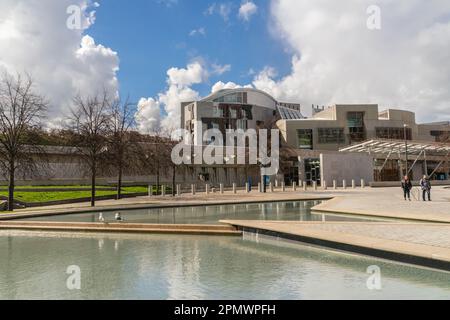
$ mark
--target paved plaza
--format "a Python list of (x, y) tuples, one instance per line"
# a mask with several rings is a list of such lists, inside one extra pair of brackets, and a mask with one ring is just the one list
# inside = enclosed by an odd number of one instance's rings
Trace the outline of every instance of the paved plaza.
[(432, 194), (433, 202), (424, 202), (419, 200), (419, 188), (413, 190), (414, 195), (411, 201), (405, 201), (400, 188), (372, 188), (354, 195), (348, 194), (341, 194), (329, 201), (327, 201), (313, 208), (315, 212), (353, 214), (389, 218), (436, 222), (450, 223), (450, 189), (443, 187), (435, 187)]

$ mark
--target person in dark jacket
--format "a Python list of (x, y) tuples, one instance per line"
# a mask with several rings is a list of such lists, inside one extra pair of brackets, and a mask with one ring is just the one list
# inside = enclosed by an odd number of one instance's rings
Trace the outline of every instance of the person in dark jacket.
[(431, 200), (431, 184), (429, 178), (425, 175), (424, 175), (420, 182), (420, 184), (422, 191), (423, 201), (427, 201), (426, 199), (428, 198), (428, 201), (432, 201)]
[(405, 176), (402, 182), (402, 188), (404, 192), (404, 198), (406, 202), (407, 198), (410, 202), (411, 200), (411, 193), (412, 187), (413, 187), (411, 182), (408, 176)]

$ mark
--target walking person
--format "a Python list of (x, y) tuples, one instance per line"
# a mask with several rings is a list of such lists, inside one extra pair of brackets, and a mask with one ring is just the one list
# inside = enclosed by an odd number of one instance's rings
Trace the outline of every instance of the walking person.
[(427, 201), (426, 199), (428, 198), (428, 201), (432, 201), (431, 200), (431, 183), (429, 179), (426, 175), (424, 175), (420, 182), (420, 184), (422, 191), (423, 201)]
[(404, 193), (404, 197), (405, 201), (407, 200), (411, 201), (411, 193), (412, 187), (413, 187), (411, 182), (408, 176), (405, 176), (403, 180), (402, 181), (402, 188)]

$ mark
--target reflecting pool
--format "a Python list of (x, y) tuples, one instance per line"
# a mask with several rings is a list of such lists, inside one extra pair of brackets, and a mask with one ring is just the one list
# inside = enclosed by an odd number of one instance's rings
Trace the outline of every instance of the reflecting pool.
[[(450, 273), (399, 264), (377, 259), (327, 250), (246, 234), (242, 237), (223, 237), (201, 236), (112, 234), (76, 234), (16, 231), (0, 231), (0, 299), (320, 299), (450, 299)], [(367, 283), (369, 276), (367, 268), (374, 265), (381, 269), (381, 290), (368, 290)], [(67, 283), (70, 276), (66, 272), (69, 266), (79, 266), (81, 290), (68, 290)]]
[[(126, 210), (110, 212), (103, 212), (104, 218), (108, 221), (114, 221), (115, 212), (120, 212), (125, 222), (144, 223), (179, 224), (209, 224), (216, 223), (220, 220), (232, 219), (237, 220), (276, 220), (299, 221), (368, 221), (368, 219), (353, 217), (348, 217), (326, 214), (321, 214), (311, 213), (311, 208), (319, 204), (321, 201), (292, 201), (288, 202), (258, 203), (239, 204), (192, 206), (169, 208), (154, 208), (134, 210)], [(25, 220), (46, 221), (94, 222), (98, 221), (99, 213), (81, 213), (75, 214), (41, 217), (28, 219)]]

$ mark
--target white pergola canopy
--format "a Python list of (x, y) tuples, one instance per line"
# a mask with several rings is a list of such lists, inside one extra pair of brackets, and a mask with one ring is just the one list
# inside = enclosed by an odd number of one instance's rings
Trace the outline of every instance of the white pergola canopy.
[(380, 154), (405, 153), (407, 148), (408, 155), (420, 155), (425, 152), (429, 156), (442, 156), (447, 157), (450, 152), (450, 143), (423, 142), (415, 141), (407, 141), (406, 145), (404, 140), (390, 140), (377, 139), (371, 140), (365, 142), (340, 149), (341, 152), (354, 152), (374, 154)]

